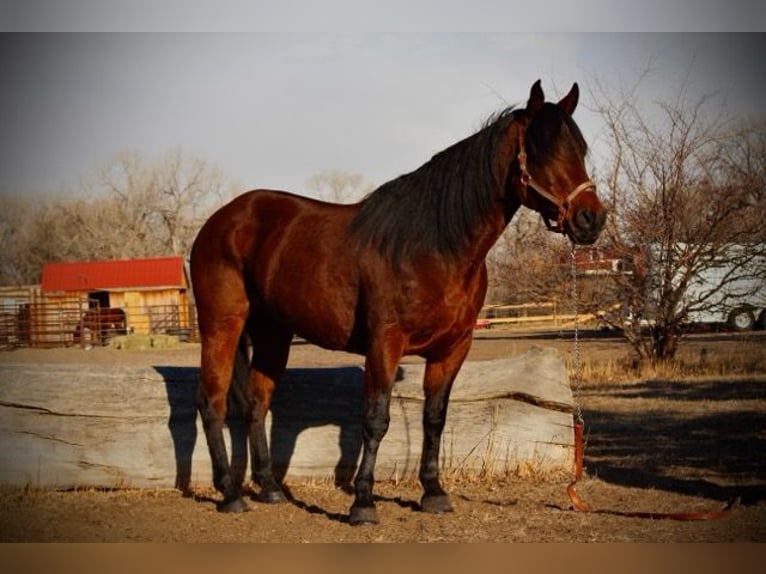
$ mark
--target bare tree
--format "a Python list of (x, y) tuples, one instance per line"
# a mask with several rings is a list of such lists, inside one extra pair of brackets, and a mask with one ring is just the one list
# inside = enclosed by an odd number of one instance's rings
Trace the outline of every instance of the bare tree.
[(615, 288), (632, 313), (612, 315), (609, 321), (621, 328), (641, 359), (654, 363), (672, 359), (689, 320), (699, 313), (722, 308), (765, 277), (766, 244), (763, 225), (766, 208), (764, 200), (764, 123), (736, 123), (721, 114), (714, 97), (689, 98), (685, 84), (674, 99), (658, 102), (650, 109), (641, 109), (636, 102), (636, 86), (615, 96), (602, 87), (594, 100), (601, 103), (598, 110), (604, 120), (611, 157), (607, 158), (606, 180), (612, 193), (610, 224), (606, 232), (606, 241), (630, 254), (631, 273), (615, 276)]
[(29, 223), (34, 219), (41, 209), (37, 202), (27, 197), (8, 195), (0, 195), (0, 243), (3, 247), (0, 251), (0, 285), (21, 285), (31, 283), (30, 277), (35, 277), (39, 269), (35, 268), (26, 255), (27, 250), (30, 244), (30, 230)]
[(546, 228), (538, 214), (526, 209), (521, 209), (511, 222), (509, 226), (490, 252), (487, 260), (490, 284), (487, 300), (496, 303), (515, 304), (544, 301), (560, 295), (569, 296), (565, 286), (569, 280), (568, 269), (566, 263), (570, 245), (561, 236), (546, 232)]
[(149, 253), (166, 254), (170, 252), (160, 238), (162, 227), (160, 194), (157, 183), (156, 167), (146, 163), (137, 152), (122, 152), (101, 167), (87, 183), (87, 187), (79, 192), (78, 197), (100, 208), (100, 219), (112, 229), (103, 235), (98, 221), (89, 220), (82, 233), (89, 234), (89, 249), (108, 252), (111, 258), (143, 257)]
[(206, 216), (233, 192), (233, 188), (218, 169), (199, 158), (184, 156), (179, 148), (168, 152), (154, 162), (145, 162), (138, 153), (123, 152), (100, 168), (77, 189), (36, 199), (4, 196), (0, 202), (0, 234), (4, 247), (0, 254), (0, 281), (4, 284), (38, 283), (43, 263), (52, 261), (132, 258), (173, 254), (186, 255), (199, 227)]
[(337, 203), (351, 203), (360, 200), (374, 189), (374, 185), (366, 180), (363, 175), (336, 169), (329, 169), (313, 175), (306, 181), (307, 189), (316, 196), (325, 200)]
[(96, 186), (104, 190), (114, 203), (115, 215), (119, 219), (118, 229), (123, 240), (132, 244), (126, 251), (139, 252), (148, 249), (156, 253), (177, 254), (187, 254), (197, 230), (211, 209), (222, 202), (229, 192), (222, 171), (197, 157), (185, 157), (179, 147), (167, 152), (155, 164), (145, 164), (137, 154), (123, 152), (116, 160), (99, 171), (96, 180)]

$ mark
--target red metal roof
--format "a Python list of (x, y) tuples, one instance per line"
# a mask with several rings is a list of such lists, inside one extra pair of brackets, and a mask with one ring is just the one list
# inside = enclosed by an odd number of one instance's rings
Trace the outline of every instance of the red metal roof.
[(178, 256), (157, 258), (103, 261), (48, 263), (42, 267), (42, 291), (85, 291), (108, 290), (142, 289), (162, 287), (171, 287), (186, 288), (183, 258)]

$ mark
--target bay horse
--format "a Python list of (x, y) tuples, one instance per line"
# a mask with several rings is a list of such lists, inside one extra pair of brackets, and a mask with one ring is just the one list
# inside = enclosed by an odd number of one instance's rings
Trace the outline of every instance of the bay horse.
[(91, 333), (93, 338), (101, 344), (106, 344), (109, 338), (116, 335), (123, 335), (127, 333), (127, 323), (126, 314), (123, 309), (115, 307), (92, 307), (87, 310), (75, 328), (73, 336), (75, 343), (87, 342), (83, 338), (86, 333)]
[[(213, 214), (201, 228), (191, 251), (191, 272), (201, 336), (201, 365), (198, 405), (212, 462), (214, 486), (224, 495), (217, 509), (235, 512), (247, 509), (241, 495), (245, 469), (230, 467), (223, 436), (228, 391), (233, 375), (247, 392), (252, 479), (260, 488), (257, 500), (277, 503), (287, 499), (273, 474), (264, 423), (276, 384), (287, 364), (291, 341), (296, 334), (323, 348), (365, 355), (363, 435), (363, 452), (354, 482), (355, 496), (349, 515), (350, 524), (378, 523), (373, 494), (376, 454), (389, 425), (390, 397), (400, 359), (407, 354), (425, 358), (423, 429), (424, 433), (419, 475), (423, 490), (421, 510), (436, 513), (453, 511), (439, 478), (439, 450), (452, 384), (471, 346), (474, 326), (487, 291), (486, 255), (521, 205), (539, 212), (550, 228), (583, 245), (596, 241), (607, 215), (585, 168), (586, 143), (572, 116), (580, 94), (576, 83), (558, 103), (545, 102), (539, 79), (531, 88), (525, 109), (508, 108), (496, 114), (476, 133), (442, 151), (418, 169), (380, 186), (359, 203), (347, 205), (332, 204), (279, 191), (260, 189), (242, 194)], [(247, 358), (246, 336), (252, 344), (252, 357)]]

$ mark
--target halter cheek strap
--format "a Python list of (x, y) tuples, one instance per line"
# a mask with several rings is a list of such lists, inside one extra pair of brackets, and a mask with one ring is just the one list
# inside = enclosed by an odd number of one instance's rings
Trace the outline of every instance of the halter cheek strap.
[(591, 180), (587, 180), (577, 186), (562, 200), (552, 194), (542, 186), (533, 180), (527, 168), (526, 162), (527, 158), (524, 142), (524, 128), (519, 129), (519, 147), (518, 158), (521, 174), (521, 183), (532, 190), (558, 207), (558, 217), (556, 223), (551, 223), (550, 219), (541, 213), (541, 217), (550, 231), (565, 234), (564, 223), (571, 211), (572, 202), (580, 193), (587, 192), (596, 193), (596, 186)]

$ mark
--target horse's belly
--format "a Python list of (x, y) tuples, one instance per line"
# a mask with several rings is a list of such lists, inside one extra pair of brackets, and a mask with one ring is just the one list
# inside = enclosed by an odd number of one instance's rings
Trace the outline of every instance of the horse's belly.
[(294, 333), (312, 343), (324, 348), (332, 350), (346, 350), (351, 339), (352, 327), (342, 317), (324, 312), (326, 313), (296, 314), (290, 314), (285, 321)]
[(339, 285), (322, 285), (312, 274), (308, 274), (299, 281), (284, 281), (278, 295), (266, 298), (265, 307), (268, 314), (287, 326), (297, 335), (319, 346), (333, 350), (341, 350), (346, 348), (351, 338), (354, 327), (356, 301), (350, 289), (345, 289)]

